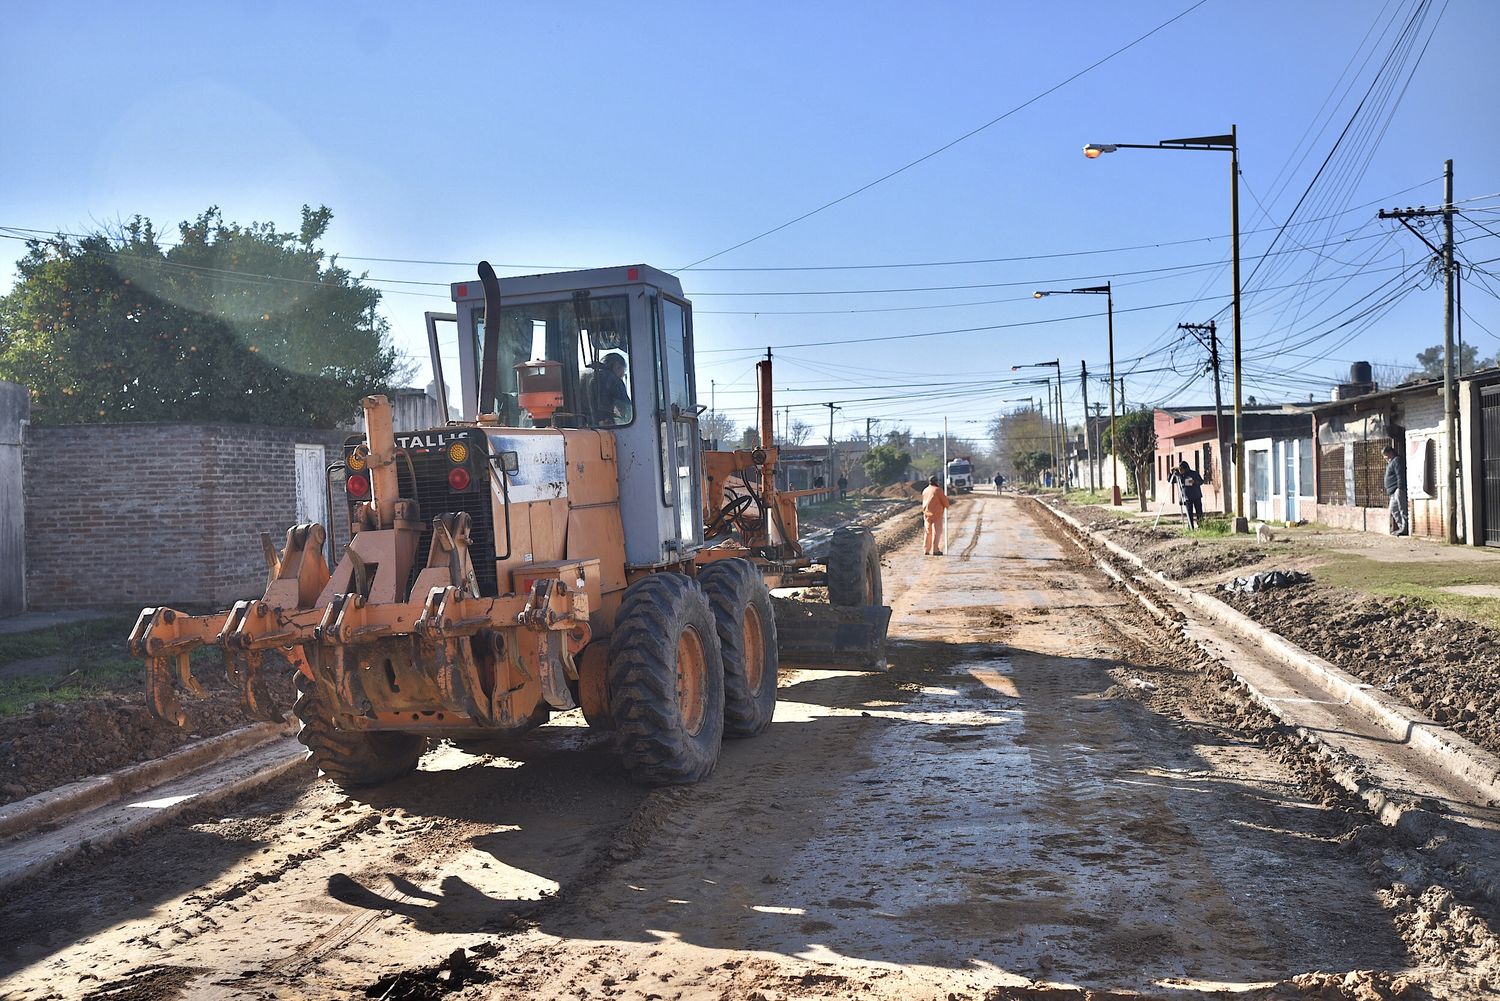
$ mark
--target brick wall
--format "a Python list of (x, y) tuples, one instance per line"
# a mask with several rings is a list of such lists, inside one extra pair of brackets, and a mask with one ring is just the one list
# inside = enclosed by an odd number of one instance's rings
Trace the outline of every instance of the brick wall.
[[(31, 428), (24, 453), (28, 605), (38, 609), (83, 605), (222, 605), (262, 593), (267, 575), (258, 535), (268, 531), (278, 546), (296, 517), (294, 456), (296, 444), (323, 445), (326, 462), (338, 457), (345, 431), (226, 425), (135, 424)], [(341, 516), (331, 532), (338, 547), (346, 530)], [(342, 515), (341, 496), (334, 494), (334, 515)]]

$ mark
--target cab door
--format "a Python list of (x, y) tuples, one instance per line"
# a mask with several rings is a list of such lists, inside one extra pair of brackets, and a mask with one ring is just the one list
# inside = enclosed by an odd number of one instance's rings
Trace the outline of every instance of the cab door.
[(663, 461), (663, 499), (674, 511), (679, 555), (685, 555), (701, 544), (700, 453), (701, 449), (694, 377), (691, 310), (689, 303), (658, 292), (656, 312), (660, 369), (658, 422)]

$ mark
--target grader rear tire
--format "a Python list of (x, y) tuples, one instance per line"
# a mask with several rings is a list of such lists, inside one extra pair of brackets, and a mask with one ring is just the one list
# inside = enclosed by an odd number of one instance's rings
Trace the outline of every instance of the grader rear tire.
[(296, 679), (297, 698), (292, 710), (299, 721), (298, 739), (308, 750), (308, 758), (320, 772), (342, 788), (355, 788), (388, 782), (414, 771), (427, 746), (427, 737), (397, 732), (374, 732), (343, 730), (337, 728), (316, 685), (299, 673)]
[(715, 619), (724, 665), (725, 709), (725, 735), (732, 737), (755, 736), (769, 727), (775, 710), (779, 661), (776, 624), (769, 591), (755, 565), (741, 558), (716, 560), (699, 571), (698, 580), (707, 597)]
[(638, 580), (625, 591), (612, 638), (609, 671), (610, 713), (614, 723), (618, 750), (626, 769), (634, 781), (651, 785), (694, 783), (709, 775), (717, 764), (724, 730), (724, 670), (714, 618), (705, 595), (696, 582), (683, 574), (661, 573)]
[(873, 535), (865, 528), (847, 527), (836, 530), (831, 537), (826, 564), (829, 603), (836, 606), (882, 605), (883, 601), (879, 556)]

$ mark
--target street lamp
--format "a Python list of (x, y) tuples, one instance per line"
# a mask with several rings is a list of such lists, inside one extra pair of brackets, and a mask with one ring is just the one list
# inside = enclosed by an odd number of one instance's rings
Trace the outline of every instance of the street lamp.
[(1090, 143), (1083, 148), (1084, 155), (1091, 159), (1123, 149), (1177, 150), (1203, 150), (1227, 152), (1231, 153), (1231, 194), (1232, 282), (1234, 417), (1235, 510), (1234, 531), (1241, 534), (1248, 531), (1244, 500), (1244, 440), (1242, 416), (1241, 373), (1241, 304), (1238, 202), (1238, 161), (1237, 126), (1232, 125), (1230, 134), (1165, 140), (1155, 144), (1105, 143)]
[(1021, 365), (1013, 365), (1010, 370), (1014, 372), (1023, 368), (1052, 367), (1056, 369), (1057, 422), (1060, 426), (1059, 451), (1057, 466), (1060, 472), (1060, 480), (1065, 491), (1070, 483), (1065, 453), (1067, 449), (1067, 432), (1065, 418), (1063, 411), (1060, 359), (1050, 361)]
[[(1038, 290), (1033, 293), (1034, 299), (1041, 299), (1050, 295), (1065, 294), (1105, 294), (1107, 303), (1109, 372), (1110, 381), (1111, 437), (1112, 447), (1115, 447), (1116, 421), (1115, 376), (1113, 346), (1112, 307), (1112, 289), (1110, 281), (1101, 286), (1087, 287), (1064, 290)], [(1117, 479), (1117, 470), (1113, 458), (1111, 462), (1112, 482), (1112, 505), (1121, 506), (1121, 494)], [(1113, 147), (1106, 149), (1101, 147), (1092, 155), (1097, 156), (1099, 152), (1113, 151)], [(1085, 428), (1088, 428), (1088, 415), (1086, 411), (1085, 416)]]

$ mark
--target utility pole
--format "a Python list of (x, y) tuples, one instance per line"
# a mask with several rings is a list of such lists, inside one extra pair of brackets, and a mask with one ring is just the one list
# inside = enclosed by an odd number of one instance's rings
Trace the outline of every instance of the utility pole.
[(1053, 456), (1054, 487), (1061, 484), (1061, 449), (1058, 436), (1057, 403), (1052, 383), (1049, 379), (1046, 386), (1048, 394), (1048, 419), (1052, 426), (1050, 439)]
[(829, 421), (828, 454), (827, 462), (828, 468), (828, 475), (824, 485), (831, 487), (837, 478), (837, 470), (835, 464), (834, 426), (834, 412), (840, 408), (831, 403), (823, 404), (829, 408)]
[[(1455, 284), (1453, 218), (1456, 212), (1453, 203), (1453, 160), (1444, 161), (1444, 203), (1440, 208), (1430, 209), (1425, 207), (1385, 210), (1380, 210), (1377, 217), (1397, 219), (1439, 257), (1444, 273), (1444, 346), (1443, 383), (1445, 434), (1447, 442), (1445, 517), (1447, 524), (1447, 542), (1457, 544), (1460, 540), (1458, 521), (1458, 457), (1459, 447), (1457, 419), (1457, 361), (1454, 339), (1454, 302)], [(1444, 222), (1443, 246), (1436, 246), (1407, 220), (1442, 215)]]
[(1068, 432), (1063, 407), (1063, 397), (1060, 358), (1054, 361), (1056, 380), (1058, 417), (1060, 428), (1062, 488), (1066, 491), (1070, 485), (1070, 472), (1067, 460), (1068, 444)]
[(943, 421), (942, 466), (942, 473), (941, 471), (943, 489), (945, 494), (948, 486), (947, 468), (948, 462), (948, 418), (945, 414)]
[[(1214, 376), (1216, 439), (1218, 443), (1220, 476), (1219, 483), (1219, 493), (1224, 502), (1224, 506), (1228, 511), (1228, 499), (1224, 487), (1224, 472), (1229, 468), (1225, 460), (1225, 445), (1226, 441), (1220, 384), (1221, 368), (1215, 322), (1211, 320), (1204, 324), (1189, 324), (1179, 323), (1178, 328), (1192, 334), (1209, 352), (1209, 364)], [(1207, 340), (1203, 339), (1206, 332)]]
[(1088, 376), (1086, 364), (1086, 360), (1081, 360), (1081, 383), (1085, 422), (1085, 444), (1089, 457), (1089, 488), (1091, 492), (1096, 491), (1095, 465), (1097, 457), (1097, 452), (1092, 431), (1093, 427), (1089, 419), (1089, 405), (1087, 388)]
[(867, 453), (872, 447), (872, 442), (871, 431), (872, 425), (876, 419), (867, 417), (866, 420), (866, 435)]

